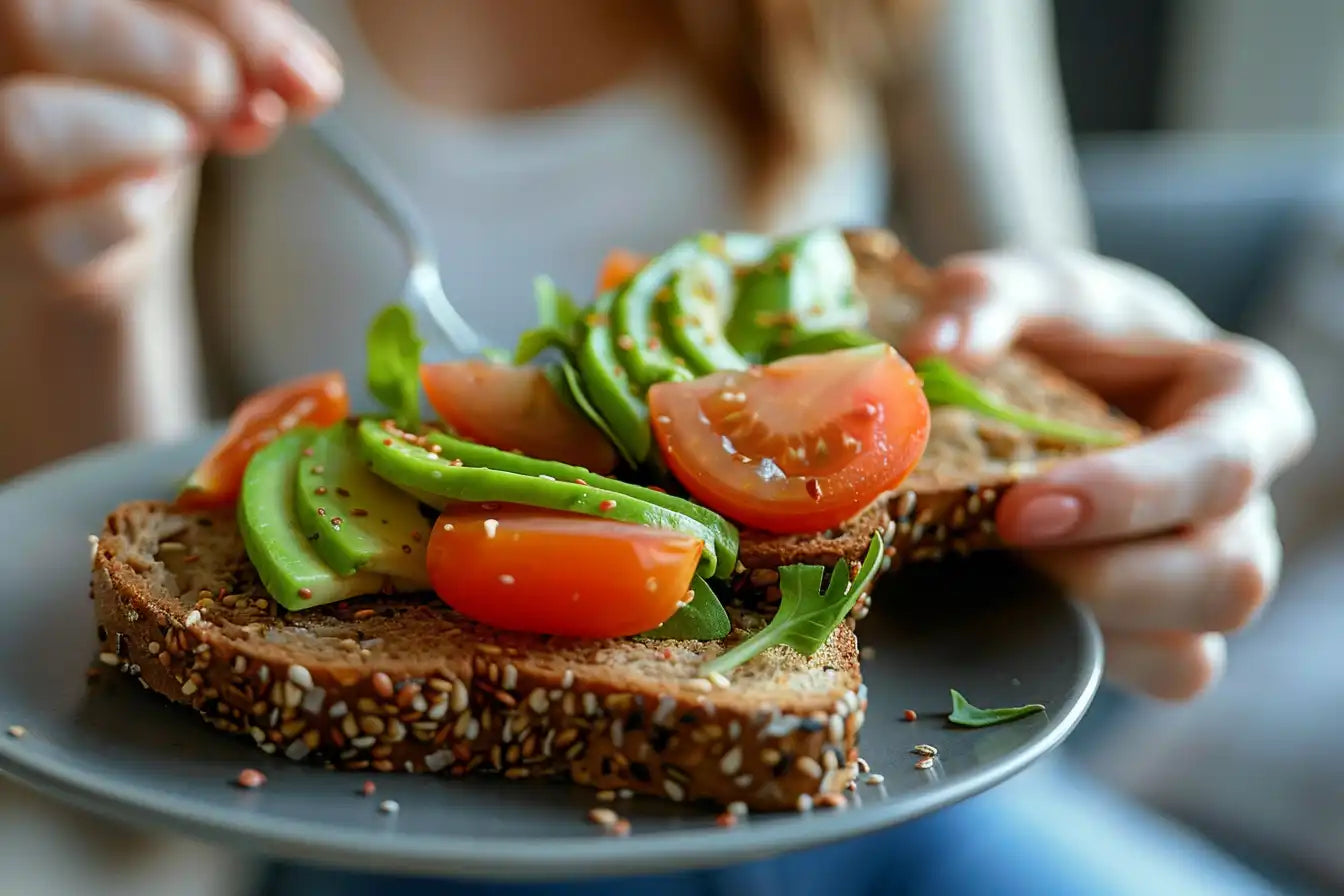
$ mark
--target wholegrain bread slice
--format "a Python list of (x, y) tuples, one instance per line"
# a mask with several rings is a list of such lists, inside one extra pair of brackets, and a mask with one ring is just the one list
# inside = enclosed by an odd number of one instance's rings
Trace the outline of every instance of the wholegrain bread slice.
[(265, 752), (343, 769), (385, 772), (495, 773), (510, 778), (562, 777), (597, 789), (627, 789), (679, 801), (743, 802), (755, 810), (775, 810), (843, 791), (853, 776), (866, 700), (852, 627), (843, 623), (812, 658), (778, 646), (735, 670), (728, 688), (697, 676), (700, 663), (766, 624), (761, 616), (734, 608), (734, 633), (723, 642), (583, 641), (508, 633), (472, 623), (432, 597), (374, 597), (288, 614), (267, 595), (249, 562), (232, 513), (179, 515), (160, 503), (142, 502), (112, 512), (92, 552), (92, 591), (103, 660), (224, 731), (251, 738)]
[[(829, 532), (784, 536), (755, 531), (742, 532), (739, 560), (748, 571), (739, 590), (760, 592), (759, 597), (768, 601), (779, 567), (792, 563), (834, 563), (843, 557), (855, 568), (876, 532), (881, 532), (887, 547), (886, 566), (933, 560), (999, 546), (994, 518), (997, 502), (1012, 485), (1066, 459), (1099, 450), (1040, 436), (960, 407), (940, 406), (932, 408), (929, 441), (920, 462), (899, 488), (879, 499), (843, 526)], [(1087, 388), (1066, 377), (1030, 353), (1014, 350), (974, 374), (980, 386), (1002, 401), (1033, 414), (1115, 433), (1125, 441), (1139, 438), (1142, 428)], [(895, 235), (883, 229), (863, 229), (845, 233), (856, 263), (858, 288), (871, 312), (873, 332), (895, 342), (918, 314), (927, 274), (904, 250)], [(861, 617), (867, 610), (865, 600), (854, 611)]]
[[(499, 774), (509, 778), (560, 777), (600, 789), (627, 789), (679, 801), (742, 802), (757, 810), (786, 809), (806, 799), (839, 795), (856, 775), (857, 743), (866, 707), (852, 620), (841, 625), (811, 658), (779, 646), (736, 669), (727, 688), (698, 676), (702, 662), (767, 624), (781, 567), (795, 562), (831, 565), (844, 558), (855, 571), (876, 532), (888, 546), (884, 567), (998, 546), (993, 516), (998, 499), (1016, 482), (1089, 449), (1042, 438), (960, 408), (936, 407), (925, 455), (902, 485), (832, 532), (788, 536), (742, 531), (731, 637), (715, 643), (624, 640), (590, 641), (521, 635), (474, 624), (432, 597), (372, 597), (290, 614), (271, 601), (249, 562), (232, 513), (182, 515), (153, 501), (128, 504), (110, 514), (93, 550), (92, 587), (103, 660), (227, 732), (249, 736), (265, 752), (350, 770)], [(1136, 438), (1142, 430), (1107, 403), (1028, 354), (1015, 351), (978, 374), (983, 388), (1027, 411)], [(876, 331), (891, 339), (916, 315), (923, 272), (885, 230), (847, 233), (858, 267), (859, 287), (874, 313)], [(861, 593), (853, 616), (865, 616), (870, 596)]]

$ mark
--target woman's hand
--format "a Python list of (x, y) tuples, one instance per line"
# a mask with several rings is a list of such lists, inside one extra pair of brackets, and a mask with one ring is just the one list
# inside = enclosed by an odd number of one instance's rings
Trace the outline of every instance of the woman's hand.
[(1001, 535), (1093, 609), (1106, 635), (1108, 677), (1124, 687), (1168, 700), (1190, 699), (1217, 679), (1225, 658), (1224, 634), (1251, 621), (1277, 585), (1281, 551), (1267, 485), (1305, 453), (1314, 436), (1314, 419), (1296, 373), (1283, 357), (1261, 343), (1222, 334), (1168, 283), (1128, 265), (1086, 254), (1044, 257), (1010, 253), (985, 253), (953, 259), (938, 272), (935, 299), (902, 346), (912, 357), (942, 353), (973, 367), (1017, 343), (1095, 390), (1154, 430), (1151, 435), (1128, 447), (1068, 461), (1008, 491), (997, 512)]
[(6, 300), (79, 298), (105, 304), (129, 297), (153, 260), (146, 236), (169, 218), (169, 201), (204, 148), (248, 153), (266, 147), (289, 116), (309, 116), (336, 101), (342, 82), (329, 46), (281, 2), (267, 0), (0, 0), (0, 278), (6, 285)]

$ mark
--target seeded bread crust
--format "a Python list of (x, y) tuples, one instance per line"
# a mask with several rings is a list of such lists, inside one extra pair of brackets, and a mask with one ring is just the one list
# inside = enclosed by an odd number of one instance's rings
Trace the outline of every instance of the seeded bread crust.
[[(1063, 460), (1096, 450), (1041, 437), (958, 407), (936, 407), (932, 409), (929, 441), (920, 462), (901, 486), (834, 531), (813, 534), (781, 536), (755, 531), (742, 532), (739, 559), (748, 572), (740, 586), (767, 601), (779, 595), (771, 590), (779, 567), (793, 563), (833, 564), (843, 557), (855, 568), (876, 532), (882, 533), (887, 555), (882, 569), (999, 547), (994, 514), (1001, 496), (1018, 481), (1040, 473)], [(1128, 441), (1140, 437), (1142, 429), (1088, 389), (1067, 378), (1032, 354), (1015, 350), (976, 374), (981, 386), (1004, 401), (1034, 414), (1114, 432)], [(874, 331), (894, 341), (916, 317), (925, 275), (888, 230), (864, 229), (845, 233), (856, 260), (858, 288), (870, 308)], [(854, 611), (861, 618), (867, 611), (867, 600), (861, 600)]]
[(567, 640), (511, 634), (473, 624), (433, 598), (372, 598), (290, 614), (277, 607), (256, 579), (231, 514), (178, 515), (156, 502), (126, 504), (111, 514), (93, 550), (91, 595), (95, 603), (102, 662), (140, 680), (145, 687), (195, 710), (218, 729), (251, 737), (264, 752), (355, 771), (501, 774), (507, 778), (562, 777), (596, 789), (628, 789), (676, 800), (725, 804), (740, 800), (756, 811), (794, 808), (802, 795), (814, 799), (842, 792), (856, 773), (857, 741), (867, 703), (852, 627), (842, 624), (812, 659), (777, 647), (735, 671), (729, 690), (696, 676), (698, 664), (765, 624), (761, 617), (735, 610), (735, 632), (723, 643)]

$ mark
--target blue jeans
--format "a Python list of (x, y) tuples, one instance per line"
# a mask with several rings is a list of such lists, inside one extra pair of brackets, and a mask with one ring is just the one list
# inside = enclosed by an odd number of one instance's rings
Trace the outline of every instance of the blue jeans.
[(797, 894), (921, 894), (1066, 896), (1121, 896), (1163, 894), (1236, 896), (1275, 893), (1273, 888), (1187, 832), (1107, 792), (1057, 760), (1042, 763), (1007, 784), (958, 805), (904, 825), (855, 840), (726, 869), (665, 876), (551, 884), (491, 884), (428, 879), (370, 876), (287, 866), (276, 869), (265, 896), (477, 896), (632, 896), (719, 896), (793, 896)]

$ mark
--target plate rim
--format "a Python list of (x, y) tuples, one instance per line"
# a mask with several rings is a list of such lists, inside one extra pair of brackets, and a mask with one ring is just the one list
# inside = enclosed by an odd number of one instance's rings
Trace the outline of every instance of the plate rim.
[[(0, 775), (92, 815), (127, 823), (126, 811), (134, 812), (134, 827), (166, 829), (243, 852), (316, 865), (374, 872), (522, 881), (593, 878), (650, 873), (650, 868), (692, 870), (730, 865), (834, 843), (888, 828), (955, 804), (1005, 782), (1054, 751), (1072, 734), (1098, 694), (1103, 674), (1104, 647), (1098, 622), (1081, 604), (1059, 596), (1078, 638), (1079, 668), (1087, 668), (1040, 733), (988, 767), (976, 769), (950, 785), (903, 794), (902, 799), (853, 811), (826, 812), (823, 822), (813, 813), (770, 814), (768, 836), (730, 838), (714, 827), (656, 832), (632, 837), (566, 836), (541, 841), (503, 838), (447, 838), (397, 831), (393, 814), (384, 832), (330, 830), (309, 821), (289, 819), (277, 830), (263, 831), (258, 815), (238, 806), (204, 806), (197, 800), (95, 777), (70, 767), (58, 758), (25, 748), (27, 739), (40, 739), (40, 732), (30, 732), (23, 741), (0, 737)], [(73, 469), (134, 457), (137, 451), (170, 452), (205, 439), (201, 432), (177, 440), (123, 442), (93, 449), (22, 475), (0, 486), (0, 499), (69, 474)], [(388, 850), (388, 837), (397, 839), (396, 849)]]

